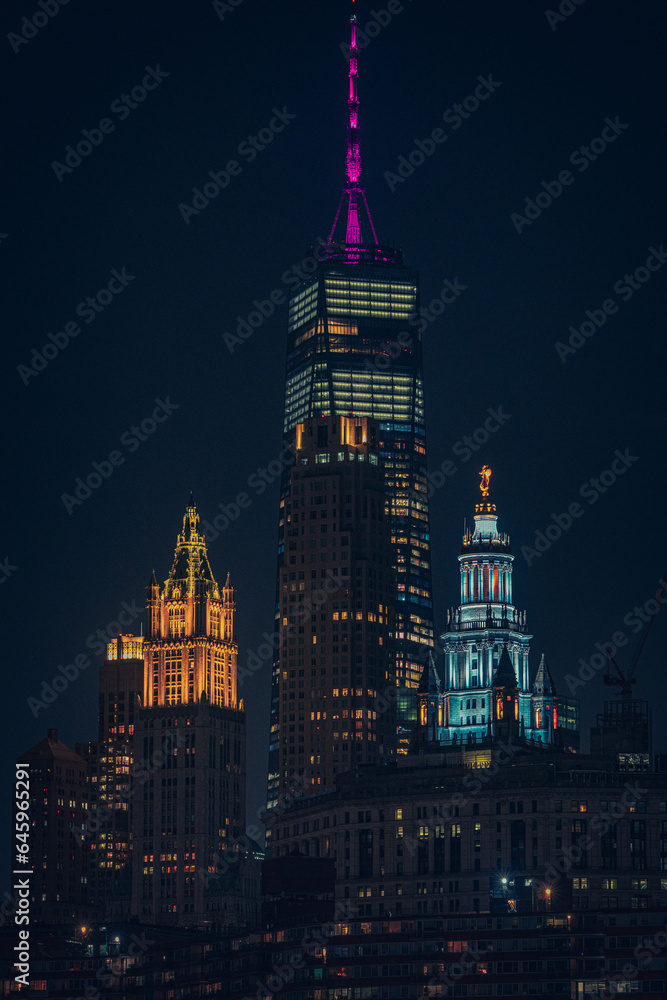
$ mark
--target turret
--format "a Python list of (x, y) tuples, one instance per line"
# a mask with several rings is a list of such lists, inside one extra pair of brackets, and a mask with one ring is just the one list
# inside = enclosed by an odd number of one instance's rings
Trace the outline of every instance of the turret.
[(533, 696), (531, 700), (532, 710), (532, 724), (534, 729), (545, 732), (544, 741), (551, 742), (551, 730), (555, 729), (557, 724), (556, 697), (555, 686), (544, 655), (542, 654), (540, 662), (532, 688)]
[(429, 657), (424, 667), (416, 694), (418, 707), (417, 742), (422, 743), (438, 743), (440, 736), (440, 730), (445, 723), (444, 714), (445, 702), (433, 654), (429, 652)]
[(506, 645), (502, 652), (498, 666), (492, 684), (493, 726), (493, 734), (496, 738), (509, 739), (523, 735), (522, 719), (519, 713), (519, 690), (515, 671)]

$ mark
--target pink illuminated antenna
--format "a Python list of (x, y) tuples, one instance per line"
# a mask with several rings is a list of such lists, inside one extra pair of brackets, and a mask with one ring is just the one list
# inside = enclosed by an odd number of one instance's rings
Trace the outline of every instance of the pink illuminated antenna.
[(366, 199), (364, 190), (359, 183), (362, 171), (358, 119), (359, 104), (357, 87), (358, 73), (358, 51), (356, 41), (357, 18), (353, 13), (350, 18), (351, 34), (349, 52), (349, 94), (348, 98), (349, 120), (347, 131), (346, 180), (329, 239), (329, 243), (333, 242), (336, 227), (345, 195), (349, 196), (346, 232), (346, 245), (359, 245), (363, 243), (361, 223), (359, 215), (360, 203), (360, 196), (363, 201), (375, 244), (379, 244)]

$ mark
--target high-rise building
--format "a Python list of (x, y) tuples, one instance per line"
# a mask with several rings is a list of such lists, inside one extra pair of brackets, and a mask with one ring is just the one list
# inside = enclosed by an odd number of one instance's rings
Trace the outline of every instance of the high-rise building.
[(591, 752), (611, 754), (616, 756), (620, 770), (635, 771), (647, 771), (651, 769), (652, 747), (652, 714), (649, 702), (642, 699), (633, 699), (626, 690), (625, 696), (615, 700), (604, 702), (604, 711), (597, 716), (596, 726), (591, 729)]
[(89, 877), (91, 902), (97, 905), (104, 920), (123, 919), (129, 917), (132, 886), (131, 863), (134, 793), (132, 778), (135, 766), (134, 739), (136, 702), (143, 695), (144, 681), (143, 637), (125, 634), (108, 643), (106, 658), (100, 667), (99, 682), (98, 737), (96, 742), (76, 745), (77, 752), (89, 763), (91, 790), (91, 819), (89, 825), (91, 855)]
[(296, 455), (285, 500), (285, 554), (280, 576), (280, 675), (279, 679), (280, 733), (278, 792), (284, 797), (297, 784), (307, 792), (318, 792), (333, 787), (335, 774), (356, 765), (391, 760), (396, 750), (395, 700), (384, 697), (388, 687), (395, 696), (395, 664), (392, 639), (394, 580), (390, 531), (385, 509), (385, 486), (379, 451), (379, 424), (368, 417), (328, 417), (307, 420), (296, 428)]
[(144, 922), (198, 925), (209, 923), (240, 922), (253, 901), (242, 897), (237, 865), (229, 865), (228, 858), (238, 861), (245, 822), (245, 711), (237, 693), (237, 647), (234, 637), (234, 592), (228, 576), (224, 587), (217, 584), (209, 563), (205, 538), (199, 531), (199, 516), (192, 499), (186, 510), (170, 573), (161, 589), (153, 573), (147, 597), (147, 633), (143, 643), (145, 664), (142, 706), (135, 715), (135, 751), (142, 764), (143, 776), (135, 779), (133, 849), (133, 912)]
[(576, 702), (557, 694), (546, 660), (542, 657), (532, 687), (529, 672), (529, 645), (531, 637), (526, 631), (526, 613), (517, 610), (512, 601), (512, 555), (508, 536), (498, 531), (496, 505), (489, 500), (491, 470), (485, 465), (480, 474), (481, 501), (475, 505), (474, 530), (466, 529), (459, 558), (460, 568), (461, 604), (448, 612), (448, 629), (441, 637), (445, 654), (444, 679), (442, 687), (434, 663), (424, 670), (419, 695), (419, 738), (436, 743), (484, 743), (489, 737), (506, 738), (524, 737), (546, 743), (578, 746)]
[[(293, 444), (297, 425), (310, 418), (331, 415), (372, 417), (379, 422), (379, 449), (387, 490), (386, 505), (390, 524), (395, 574), (395, 637), (396, 681), (399, 688), (398, 713), (401, 726), (400, 750), (407, 748), (409, 726), (414, 717), (414, 692), (433, 641), (433, 628), (421, 337), (419, 315), (419, 275), (405, 264), (401, 250), (379, 245), (361, 182), (356, 16), (351, 17), (346, 178), (338, 210), (327, 243), (313, 248), (309, 277), (293, 289), (289, 304), (284, 430), (285, 444)], [(276, 804), (279, 770), (279, 658), (275, 658), (273, 675), (268, 804)], [(285, 524), (284, 509), (290, 479), (287, 471), (282, 482), (278, 569), (279, 576), (284, 565)], [(348, 202), (344, 239), (337, 239), (337, 227), (343, 203)], [(366, 214), (369, 238), (362, 235), (362, 204)]]
[(30, 859), (33, 871), (30, 877), (30, 917), (32, 922), (71, 925), (76, 921), (87, 923), (93, 914), (89, 905), (88, 868), (89, 852), (85, 832), (89, 814), (89, 789), (87, 764), (78, 754), (59, 739), (57, 729), (49, 729), (46, 737), (18, 758), (18, 763), (26, 765), (29, 774), (30, 796)]

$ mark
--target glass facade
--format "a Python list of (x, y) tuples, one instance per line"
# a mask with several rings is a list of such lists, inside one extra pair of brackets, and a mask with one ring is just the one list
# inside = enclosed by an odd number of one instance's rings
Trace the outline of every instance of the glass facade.
[[(407, 690), (417, 688), (425, 660), (433, 643), (433, 627), (421, 336), (419, 331), (419, 274), (404, 265), (397, 251), (378, 251), (373, 255), (349, 251), (318, 259), (317, 270), (293, 291), (289, 305), (284, 431), (285, 444), (293, 444), (296, 425), (309, 418), (330, 415), (372, 417), (380, 423), (380, 458), (384, 471), (396, 584), (395, 601), (396, 682), (399, 688), (399, 749), (407, 750), (410, 723), (416, 716), (416, 700)], [(278, 786), (278, 748), (279, 726), (278, 683), (279, 661), (275, 661), (273, 682), (268, 804), (275, 804)], [(278, 571), (283, 567), (285, 499), (289, 488), (289, 468), (282, 484)]]

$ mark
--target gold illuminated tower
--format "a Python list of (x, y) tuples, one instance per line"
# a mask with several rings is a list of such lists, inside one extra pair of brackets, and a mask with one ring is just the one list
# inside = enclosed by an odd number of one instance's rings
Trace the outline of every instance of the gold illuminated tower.
[(161, 592), (154, 573), (148, 589), (148, 635), (145, 642), (144, 706), (151, 707), (200, 702), (204, 697), (211, 704), (232, 709), (237, 709), (237, 647), (234, 641), (234, 592), (228, 575), (224, 586), (220, 588), (213, 577), (208, 558), (205, 539), (198, 531), (199, 516), (191, 500), (183, 520), (183, 529), (178, 538), (172, 568)]
[(228, 578), (221, 588), (213, 576), (203, 535), (199, 531), (199, 515), (191, 498), (186, 509), (169, 576), (161, 588), (154, 574), (147, 590), (147, 634), (144, 640), (144, 690), (135, 733), (136, 756), (142, 768), (135, 780), (133, 891), (132, 912), (144, 922), (192, 926), (244, 922), (253, 907), (252, 896), (242, 884), (245, 807), (245, 710), (237, 695), (237, 646), (234, 640), (234, 593)]

